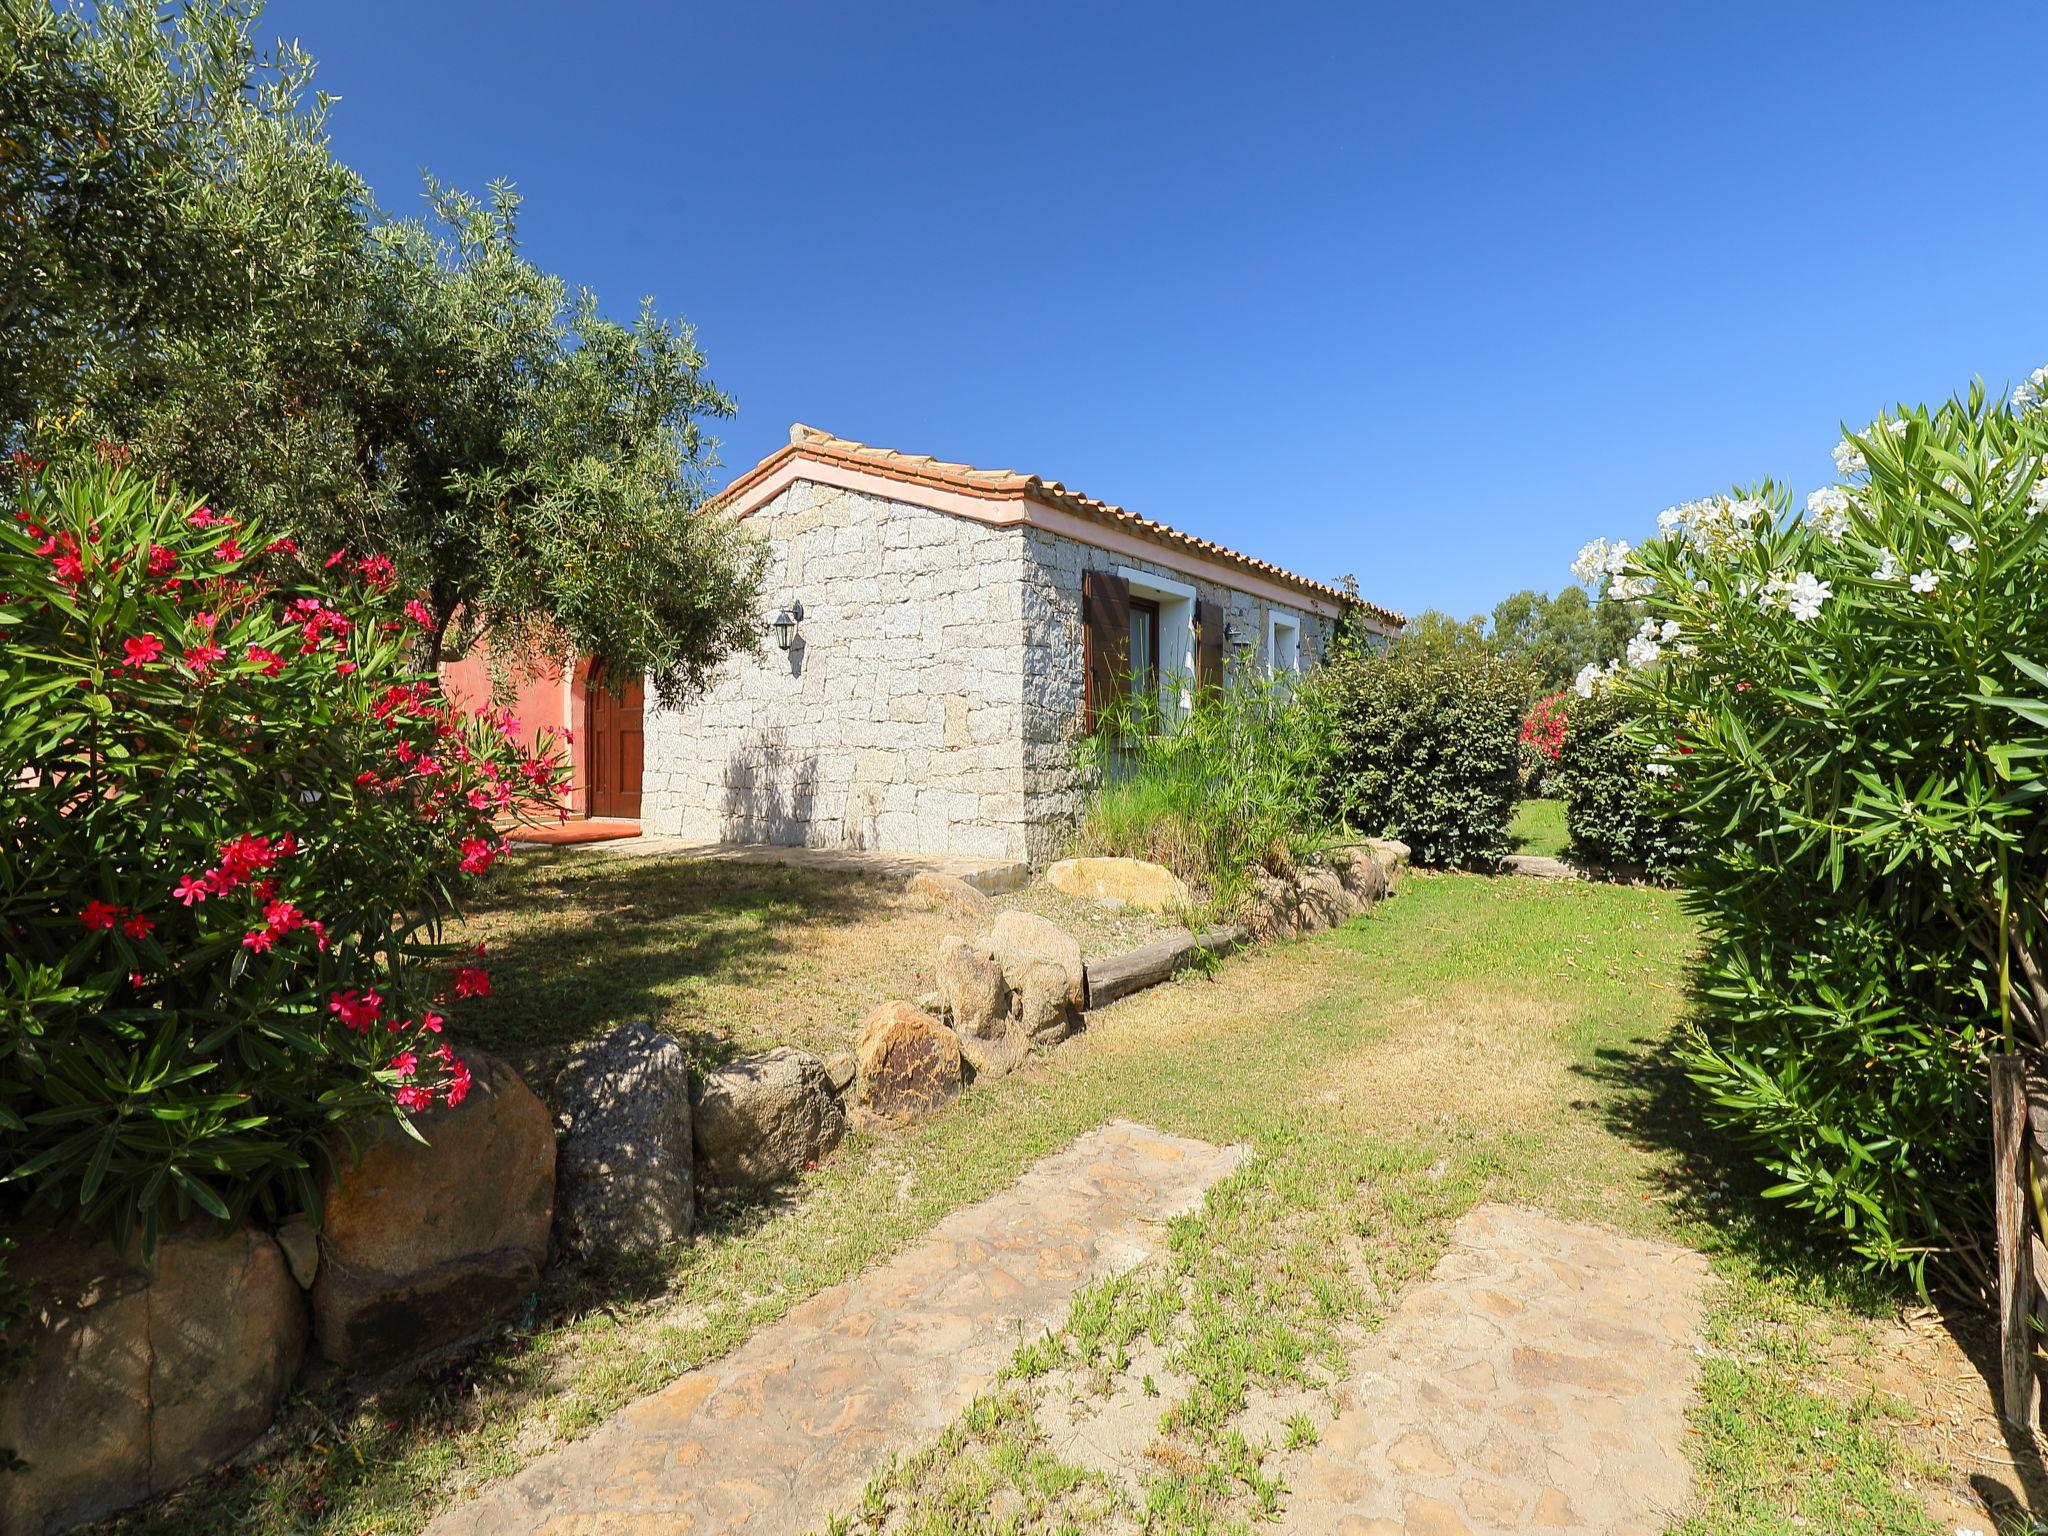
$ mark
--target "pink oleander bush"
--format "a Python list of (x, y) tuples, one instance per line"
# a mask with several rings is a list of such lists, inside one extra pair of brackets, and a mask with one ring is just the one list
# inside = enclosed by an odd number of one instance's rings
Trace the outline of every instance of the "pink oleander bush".
[(436, 942), (465, 885), (488, 872), (515, 820), (554, 814), (565, 771), (552, 738), (525, 744), (509, 715), (458, 710), (409, 661), (428, 610), (394, 588), (391, 563), (373, 552), (310, 553), (135, 476), (118, 464), (60, 475), (19, 459), (8, 476), (15, 510), (0, 525), (0, 781), (8, 785), (0, 839), (0, 1199), (40, 1220), (75, 1216), (147, 1244), (164, 1224), (191, 1213), (313, 1210), (337, 1138), (468, 1092), (469, 1071), (442, 1031), (459, 1000), (491, 989), (483, 958)]

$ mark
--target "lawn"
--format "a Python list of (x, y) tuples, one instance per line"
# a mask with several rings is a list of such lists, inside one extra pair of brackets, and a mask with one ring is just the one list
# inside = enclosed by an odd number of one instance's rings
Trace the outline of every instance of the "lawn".
[[(1901, 1448), (1899, 1408), (1884, 1397), (1818, 1389), (1822, 1358), (1854, 1353), (1898, 1297), (1790, 1241), (1721, 1148), (1695, 1128), (1668, 1050), (1692, 931), (1671, 892), (1633, 887), (1422, 875), (1371, 915), (1310, 942), (1258, 952), (1096, 1015), (1086, 1033), (1034, 1068), (970, 1090), (953, 1109), (905, 1132), (860, 1132), (786, 1200), (722, 1212), (693, 1245), (607, 1285), (558, 1276), (535, 1314), (486, 1351), (360, 1403), (312, 1402), (287, 1445), (255, 1466), (209, 1479), (127, 1532), (408, 1533), (463, 1489), (493, 1478), (732, 1345), (807, 1296), (904, 1247), (951, 1209), (999, 1189), (1038, 1157), (1115, 1115), (1255, 1150), (1257, 1156), (1176, 1230), (1163, 1261), (1080, 1299), (1070, 1325), (1021, 1354), (1015, 1372), (945, 1438), (885, 1474), (840, 1529), (994, 1532), (985, 1512), (997, 1491), (1044, 1531), (1139, 1520), (1156, 1532), (1236, 1531), (1283, 1502), (1287, 1446), (1316, 1432), (1305, 1409), (1268, 1422), (1274, 1404), (1308, 1403), (1342, 1347), (1436, 1260), (1452, 1222), (1478, 1199), (1509, 1199), (1702, 1247), (1720, 1272), (1697, 1424), (1701, 1508), (1683, 1536), (1815, 1530), (1922, 1536), (1934, 1529), (1906, 1484), (1945, 1477)], [(1172, 1355), (1159, 1377), (1163, 1453), (1141, 1504), (1053, 1456), (1045, 1432), (1051, 1389), (1088, 1391)], [(708, 981), (672, 1005), (712, 1017)], [(757, 968), (785, 963), (752, 939), (739, 948)], [(659, 942), (628, 953), (643, 968)]]
[(1509, 829), (1515, 841), (1515, 852), (1530, 855), (1560, 857), (1568, 852), (1572, 841), (1566, 825), (1564, 803), (1551, 799), (1532, 799), (1519, 802)]

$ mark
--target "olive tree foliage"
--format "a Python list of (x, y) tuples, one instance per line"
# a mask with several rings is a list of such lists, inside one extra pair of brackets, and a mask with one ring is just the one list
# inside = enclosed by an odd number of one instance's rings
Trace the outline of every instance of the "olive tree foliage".
[(688, 695), (726, 654), (756, 646), (763, 550), (731, 520), (703, 508), (716, 448), (701, 424), (731, 412), (687, 326), (645, 306), (629, 325), (519, 252), (516, 195), (501, 183), (482, 199), (428, 181), (423, 214), (393, 219), (328, 148), (329, 98), (312, 91), (312, 61), (293, 46), (260, 56), (253, 39), (261, 10), (247, 0), (194, 0), (169, 21), (137, 0), (87, 7), (44, 0), (0, 0), (0, 190), (19, 217), (0, 221), (0, 386), (6, 446), (56, 458), (102, 440), (124, 445), (139, 468), (200, 489), (218, 507), (290, 533), (313, 549), (386, 552), (431, 611), (421, 662), (487, 634), (497, 656), (591, 654), (615, 675), (646, 674), (664, 700)]

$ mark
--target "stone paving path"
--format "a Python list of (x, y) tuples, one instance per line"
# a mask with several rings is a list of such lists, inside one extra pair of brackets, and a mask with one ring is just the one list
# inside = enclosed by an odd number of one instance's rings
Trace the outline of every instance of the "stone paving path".
[(1349, 1398), (1297, 1479), (1281, 1529), (1310, 1536), (1457, 1536), (1550, 1531), (1632, 1536), (1662, 1531), (1684, 1514), (1690, 1493), (1685, 1414), (1694, 1379), (1705, 1260), (1687, 1249), (1630, 1239), (1515, 1208), (1482, 1205), (1464, 1217), (1432, 1277), (1409, 1290), (1386, 1325), (1353, 1357)]
[(632, 1405), (585, 1440), (566, 1446), (430, 1523), (427, 1536), (708, 1536), (719, 1532), (798, 1533), (857, 1503), (864, 1483), (896, 1452), (912, 1450), (948, 1426), (1010, 1358), (1019, 1342), (1060, 1321), (1078, 1289), (1136, 1266), (1162, 1243), (1166, 1220), (1191, 1210), (1248, 1152), (1170, 1136), (1127, 1122), (1113, 1122), (1038, 1163), (1011, 1188), (944, 1219), (929, 1238), (889, 1263), (804, 1302), (721, 1361), (694, 1371)]

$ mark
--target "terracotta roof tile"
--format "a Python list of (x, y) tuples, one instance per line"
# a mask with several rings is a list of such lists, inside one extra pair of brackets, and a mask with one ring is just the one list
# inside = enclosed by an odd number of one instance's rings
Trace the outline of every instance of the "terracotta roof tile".
[(1400, 614), (1288, 570), (1068, 488), (1060, 482), (1010, 469), (985, 469), (860, 443), (799, 423), (790, 428), (790, 446), (772, 455), (728, 486), (718, 499), (729, 499), (794, 455), (842, 464), (906, 482), (999, 499), (1032, 498), (1093, 521), (1134, 532), (1154, 542), (1191, 551), (1305, 589), (1327, 599), (1350, 604), (1396, 629), (1405, 622)]

